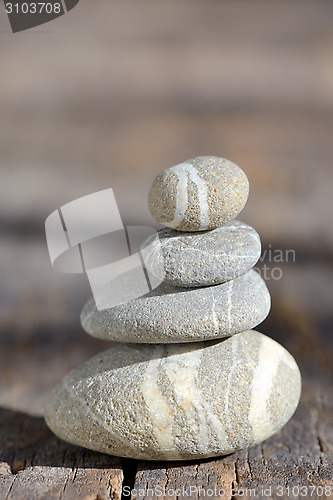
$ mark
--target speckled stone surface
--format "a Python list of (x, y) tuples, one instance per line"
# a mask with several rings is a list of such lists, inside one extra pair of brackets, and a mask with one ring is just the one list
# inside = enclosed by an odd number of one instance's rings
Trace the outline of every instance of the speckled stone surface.
[[(98, 311), (93, 300), (88, 301), (81, 312), (81, 323), (86, 332), (94, 336), (104, 339), (126, 342), (161, 343), (173, 343), (197, 341), (220, 338), (244, 331), (255, 327), (265, 319), (270, 309), (270, 296), (264, 281), (256, 271), (252, 270), (235, 279), (223, 284), (210, 287), (198, 288), (184, 288), (176, 287), (163, 283), (158, 287), (144, 296), (102, 311)], [(128, 274), (122, 278), (129, 281), (126, 286), (130, 287), (133, 278)]]
[(220, 227), (237, 216), (244, 207), (248, 198), (249, 188), (249, 182), (244, 172), (235, 164), (231, 161), (213, 156), (204, 156), (191, 159), (167, 169), (155, 178), (150, 189), (148, 200), (149, 208), (152, 215), (157, 221), (166, 226), (181, 231), (201, 231)]
[(240, 221), (233, 220), (220, 228), (206, 232), (186, 233), (167, 228), (158, 232), (159, 240), (154, 236), (148, 239), (143, 246), (145, 253), (145, 263), (150, 272), (162, 280), (175, 286), (192, 287), (212, 285), (226, 282), (250, 270), (259, 259), (261, 251), (261, 245), (258, 233), (250, 226)]
[(255, 330), (238, 334), (225, 340), (177, 345), (153, 345), (119, 344), (95, 357), (70, 373), (63, 380), (52, 392), (47, 402), (45, 414), (46, 421), (51, 430), (62, 439), (100, 452), (139, 459), (158, 460), (183, 460), (219, 456), (260, 443), (281, 429), (294, 413), (299, 401), (301, 389), (301, 380), (299, 370), (293, 357), (279, 344)]

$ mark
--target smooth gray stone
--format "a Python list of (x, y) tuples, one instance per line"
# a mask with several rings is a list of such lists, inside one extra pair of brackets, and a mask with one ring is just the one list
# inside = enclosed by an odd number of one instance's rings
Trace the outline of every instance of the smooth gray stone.
[(46, 406), (45, 417), (47, 424), (56, 435), (70, 443), (108, 454), (147, 460), (185, 460), (219, 456), (258, 444), (280, 430), (292, 416), (298, 404), (301, 391), (301, 376), (295, 360), (282, 346), (259, 332), (247, 331), (221, 341), (173, 345), (153, 345), (119, 344), (93, 358), (66, 376), (50, 395)]
[(202, 231), (220, 227), (236, 217), (246, 204), (249, 191), (249, 182), (244, 172), (235, 164), (228, 160), (214, 156), (202, 156), (184, 162), (165, 170), (155, 178), (150, 189), (148, 197), (148, 203), (151, 214), (157, 221), (166, 226), (182, 231)]
[(174, 286), (195, 287), (219, 284), (238, 277), (254, 267), (260, 256), (261, 246), (259, 235), (252, 227), (240, 221), (234, 220), (219, 228), (206, 232), (181, 232), (167, 228), (158, 232), (159, 241), (155, 236), (148, 238), (142, 247), (144, 251), (145, 261), (148, 270), (156, 277)]
[[(256, 271), (252, 270), (234, 280), (223, 284), (210, 287), (189, 289), (176, 287), (163, 283), (154, 290), (144, 296), (116, 306), (101, 311), (97, 310), (93, 299), (87, 302), (81, 313), (81, 322), (85, 331), (93, 336), (104, 339), (124, 342), (155, 343), (173, 343), (197, 341), (226, 337), (255, 327), (265, 319), (270, 309), (270, 295), (264, 281)], [(131, 274), (126, 274), (123, 279), (129, 280), (126, 286), (131, 287)]]

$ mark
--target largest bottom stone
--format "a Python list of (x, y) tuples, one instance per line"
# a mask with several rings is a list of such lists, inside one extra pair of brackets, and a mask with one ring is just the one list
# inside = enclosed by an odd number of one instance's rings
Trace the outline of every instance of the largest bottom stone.
[(292, 356), (278, 343), (256, 331), (247, 331), (224, 340), (177, 345), (149, 345), (119, 344), (95, 357), (70, 373), (52, 392), (47, 403), (45, 416), (47, 424), (59, 437), (74, 444), (105, 453), (126, 457), (155, 460), (180, 460), (218, 456), (257, 444), (275, 433), (290, 419), (298, 404), (301, 388), (301, 380), (298, 368)]

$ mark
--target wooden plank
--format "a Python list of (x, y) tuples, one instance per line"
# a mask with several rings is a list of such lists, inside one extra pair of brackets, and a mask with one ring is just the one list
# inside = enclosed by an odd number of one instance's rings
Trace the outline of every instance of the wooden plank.
[(1, 443), (0, 458), (0, 498), (8, 500), (20, 499), (29, 500), (36, 498), (69, 499), (81, 498), (120, 499), (120, 493), (123, 476), (121, 459), (97, 453), (73, 446), (61, 441), (52, 434), (47, 427), (43, 418), (32, 417), (22, 413), (8, 410), (0, 410)]
[[(184, 497), (188, 495), (192, 498), (198, 498), (201, 493), (201, 497), (204, 491), (209, 492), (209, 490), (223, 491), (227, 492), (231, 490), (236, 478), (234, 459), (231, 455), (223, 459), (213, 460), (207, 460), (200, 462), (175, 463), (177, 462), (163, 463), (155, 465), (148, 462), (139, 461), (138, 465), (138, 469), (133, 490), (136, 494), (145, 498), (154, 498), (162, 493), (161, 498), (168, 498), (175, 500), (180, 497)], [(219, 495), (218, 498), (225, 498), (225, 495)]]

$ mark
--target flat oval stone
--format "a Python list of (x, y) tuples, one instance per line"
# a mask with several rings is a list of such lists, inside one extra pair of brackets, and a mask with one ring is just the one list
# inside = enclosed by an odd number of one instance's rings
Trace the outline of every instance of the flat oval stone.
[(254, 267), (260, 256), (261, 246), (259, 235), (252, 227), (240, 221), (233, 220), (222, 227), (207, 232), (187, 233), (167, 228), (158, 232), (158, 241), (155, 235), (147, 240), (143, 246), (145, 263), (149, 271), (158, 278), (174, 286), (195, 287), (220, 284), (235, 278), (243, 274)]
[[(125, 342), (152, 343), (173, 343), (197, 341), (226, 337), (255, 327), (265, 319), (270, 309), (270, 295), (264, 281), (256, 271), (252, 270), (235, 279), (223, 284), (210, 287), (188, 289), (177, 287), (164, 283), (144, 296), (104, 310), (98, 311), (93, 300), (88, 301), (81, 312), (81, 322), (85, 331), (93, 336), (104, 339)], [(131, 274), (126, 274), (123, 278), (128, 280), (126, 286), (131, 287)]]
[(175, 345), (153, 345), (119, 344), (100, 354), (73, 371), (53, 390), (46, 405), (45, 418), (50, 429), (59, 437), (74, 444), (108, 454), (146, 460), (185, 460), (220, 456), (258, 444), (280, 430), (292, 416), (298, 404), (301, 391), (301, 379), (299, 370), (293, 357), (277, 342), (256, 331), (247, 331), (221, 341)]
[(167, 169), (155, 178), (150, 189), (148, 200), (149, 208), (152, 215), (158, 222), (168, 227), (183, 231), (200, 231), (212, 229), (222, 226), (237, 216), (244, 207), (248, 198), (249, 188), (249, 182), (244, 172), (235, 164), (231, 161), (213, 156), (205, 156), (191, 159)]

